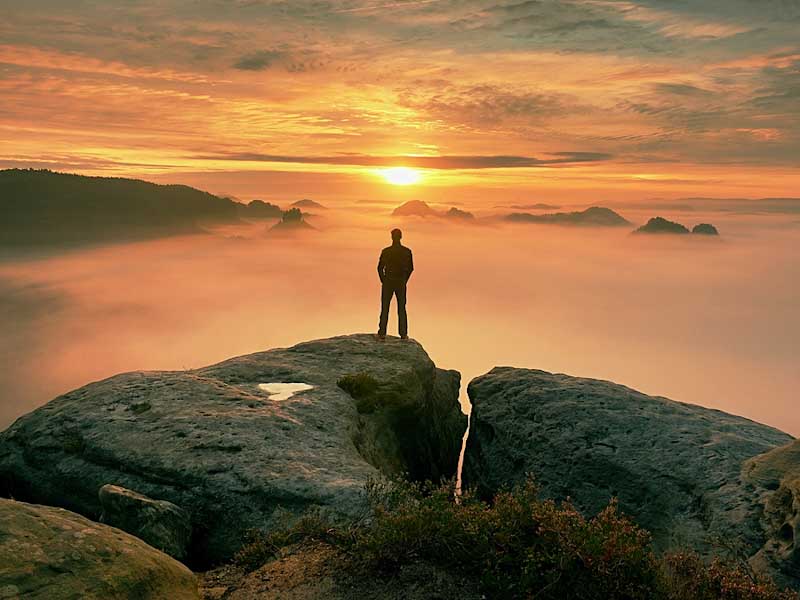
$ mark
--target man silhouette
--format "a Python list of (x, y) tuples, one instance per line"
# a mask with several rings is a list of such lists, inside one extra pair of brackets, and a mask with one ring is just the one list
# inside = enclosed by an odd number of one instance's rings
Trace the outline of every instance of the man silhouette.
[(379, 277), (382, 283), (381, 302), (381, 312), (377, 337), (380, 341), (385, 340), (387, 329), (389, 308), (393, 296), (396, 296), (397, 304), (399, 332), (401, 339), (407, 339), (406, 286), (413, 270), (413, 258), (411, 250), (401, 244), (402, 232), (398, 229), (393, 229), (391, 233), (393, 244), (382, 250), (377, 268)]

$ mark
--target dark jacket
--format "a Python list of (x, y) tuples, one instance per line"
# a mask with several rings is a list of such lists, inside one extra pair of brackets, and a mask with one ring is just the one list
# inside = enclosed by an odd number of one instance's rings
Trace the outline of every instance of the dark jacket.
[(383, 249), (377, 268), (381, 281), (388, 279), (406, 282), (409, 278), (414, 269), (412, 252), (409, 248), (405, 247), (398, 243)]

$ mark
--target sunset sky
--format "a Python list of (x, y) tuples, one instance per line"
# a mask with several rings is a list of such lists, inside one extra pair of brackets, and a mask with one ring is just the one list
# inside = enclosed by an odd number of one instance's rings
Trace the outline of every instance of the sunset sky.
[(429, 198), (451, 193), (491, 199), (509, 192), (588, 201), (599, 193), (618, 199), (690, 196), (796, 196), (800, 183), (800, 4), (795, 0), (538, 0), (503, 2), (496, 0), (351, 1), (347, 0), (87, 1), (35, 0), (2, 4), (0, 23), (0, 167), (37, 167), (89, 174), (111, 174), (190, 184), (252, 197), (281, 193), (367, 196), (392, 187), (375, 172), (382, 167), (417, 167), (422, 177), (412, 193)]

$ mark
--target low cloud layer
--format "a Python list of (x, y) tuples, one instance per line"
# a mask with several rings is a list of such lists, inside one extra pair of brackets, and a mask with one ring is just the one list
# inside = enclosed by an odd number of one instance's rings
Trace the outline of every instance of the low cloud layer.
[[(388, 230), (399, 225), (415, 254), (416, 269), (408, 290), (411, 335), (422, 342), (440, 366), (462, 371), (465, 382), (497, 365), (511, 365), (613, 380), (643, 391), (733, 412), (800, 435), (796, 396), (799, 384), (796, 351), (800, 331), (797, 245), (800, 229), (796, 214), (752, 214), (709, 208), (710, 201), (694, 200), (690, 211), (683, 205), (618, 210), (636, 226), (657, 214), (689, 226), (708, 221), (719, 227), (722, 239), (644, 238), (622, 230), (573, 229), (534, 225), (466, 225), (439, 220), (392, 219), (389, 207), (326, 200), (331, 209), (312, 221), (318, 230), (298, 239), (265, 237), (263, 224), (219, 231), (214, 235), (177, 238), (75, 251), (60, 256), (19, 259), (8, 257), (0, 264), (0, 336), (4, 341), (0, 373), (5, 398), (0, 408), (0, 427), (67, 389), (126, 370), (192, 368), (241, 354), (327, 336), (376, 329), (379, 292), (375, 266), (379, 250), (389, 243)], [(468, 202), (461, 209), (477, 210)]]

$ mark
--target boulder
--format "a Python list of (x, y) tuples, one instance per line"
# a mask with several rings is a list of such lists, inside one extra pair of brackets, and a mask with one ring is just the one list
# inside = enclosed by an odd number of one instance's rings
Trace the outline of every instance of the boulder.
[[(705, 554), (715, 553), (720, 540), (734, 540), (749, 557), (757, 554), (770, 536), (762, 525), (765, 498), (741, 474), (747, 460), (792, 441), (792, 437), (773, 428), (719, 411), (647, 395), (615, 383), (532, 370), (500, 367), (474, 380), (467, 386), (472, 405), (472, 423), (465, 454), (463, 482), (487, 496), (504, 486), (521, 482), (529, 472), (539, 484), (543, 496), (560, 500), (570, 499), (585, 514), (596, 514), (616, 496), (623, 511), (652, 533), (656, 550), (690, 546)], [(781, 504), (781, 519), (791, 523), (796, 495)], [(789, 536), (782, 524), (775, 534)]]
[(162, 500), (156, 500), (120, 486), (108, 484), (100, 488), (99, 498), (102, 509), (100, 521), (123, 530), (140, 538), (152, 546), (179, 560), (186, 558), (187, 549), (191, 536), (191, 525), (188, 513), (170, 502)]
[(0, 598), (25, 598), (31, 600), (105, 600), (109, 599), (154, 600), (199, 600), (198, 585), (193, 573), (180, 563), (146, 544), (139, 539), (112, 527), (96, 523), (63, 509), (29, 504), (0, 498)]
[[(175, 372), (135, 372), (118, 375), (65, 394), (18, 420), (0, 436), (0, 486), (21, 499), (62, 506), (96, 519), (102, 512), (97, 491), (108, 482), (175, 504), (190, 513), (193, 535), (188, 561), (198, 566), (229, 559), (241, 545), (247, 529), (280, 527), (309, 508), (336, 515), (357, 516), (365, 508), (364, 485), (370, 478), (407, 471), (413, 479), (453, 477), (466, 421), (458, 401), (460, 374), (438, 369), (418, 343), (390, 337), (382, 344), (369, 335), (354, 335), (315, 341), (231, 359), (209, 367)], [(348, 375), (362, 375), (375, 382), (376, 400), (367, 411), (336, 383)]]

